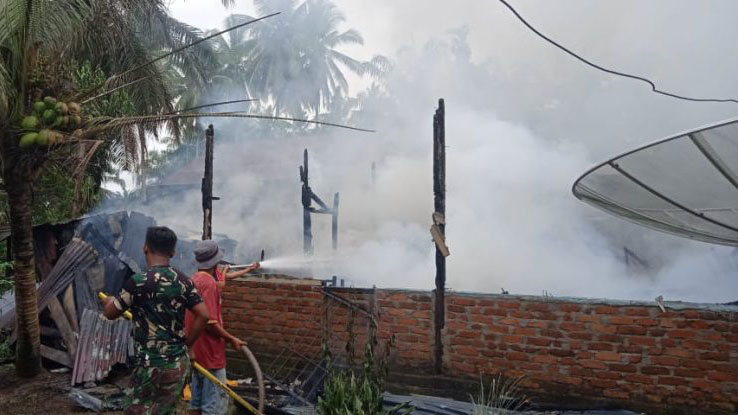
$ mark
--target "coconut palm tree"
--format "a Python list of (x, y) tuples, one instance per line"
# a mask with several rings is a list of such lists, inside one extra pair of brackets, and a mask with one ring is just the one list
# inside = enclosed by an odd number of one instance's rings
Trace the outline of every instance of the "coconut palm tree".
[[(340, 92), (349, 92), (345, 71), (360, 75), (376, 75), (388, 67), (388, 60), (380, 55), (369, 61), (359, 61), (338, 50), (344, 45), (363, 44), (363, 37), (354, 29), (342, 31), (337, 28), (346, 20), (344, 16), (330, 0), (305, 0), (301, 2), (294, 0), (255, 0), (256, 10), (263, 15), (279, 10), (283, 13), (276, 19), (265, 24), (251, 27), (240, 34), (245, 37), (229, 43), (241, 57), (240, 67), (244, 81), (253, 96), (257, 96), (273, 108), (276, 115), (284, 113), (299, 117), (309, 113), (316, 115), (334, 99), (342, 99)], [(230, 24), (253, 19), (245, 15), (232, 15), (227, 19)]]
[[(19, 376), (32, 376), (40, 372), (40, 343), (31, 216), (32, 185), (45, 166), (58, 165), (75, 172), (83, 171), (103, 141), (116, 140), (120, 145), (122, 157), (139, 159), (146, 154), (145, 137), (147, 131), (154, 134), (164, 124), (177, 136), (178, 120), (195, 118), (204, 115), (192, 112), (176, 113), (164, 71), (159, 63), (167, 54), (152, 59), (156, 51), (162, 49), (180, 52), (184, 49), (175, 45), (187, 42), (188, 34), (178, 30), (175, 23), (160, 14), (164, 9), (163, 0), (5, 0), (0, 6), (0, 163), (2, 183), (7, 195), (13, 248), (17, 322), (16, 369)], [(86, 62), (112, 76), (105, 81), (82, 88), (71, 73), (80, 67), (80, 62)], [(108, 108), (98, 102), (121, 89), (125, 91), (130, 109)], [(207, 78), (197, 65), (175, 55), (178, 70)], [(224, 113), (205, 115), (241, 118), (288, 119), (261, 115)], [(141, 37), (155, 32), (163, 42), (159, 48), (152, 48), (150, 39)], [(142, 25), (150, 25), (148, 31), (141, 31)]]
[[(131, 154), (140, 148), (130, 143), (144, 143), (145, 130), (156, 131), (157, 124), (168, 123), (174, 131), (177, 127), (172, 118), (117, 125), (97, 121), (94, 134), (82, 135), (86, 124), (95, 121), (87, 117), (83, 109), (97, 110), (93, 105), (99, 92), (128, 84), (126, 90), (134, 106), (129, 114), (158, 114), (173, 111), (172, 100), (162, 73), (157, 66), (147, 64), (153, 56), (151, 41), (140, 38), (141, 24), (159, 28), (159, 36), (166, 39), (162, 47), (173, 47), (190, 39), (180, 30), (180, 39), (172, 35), (180, 29), (170, 19), (163, 19), (164, 2), (144, 0), (5, 0), (0, 7), (0, 159), (2, 170), (2, 184), (7, 194), (14, 258), (17, 323), (16, 370), (20, 376), (33, 376), (40, 370), (40, 348), (35, 269), (31, 225), (31, 199), (33, 184), (45, 166), (58, 166), (81, 171), (99, 145), (100, 138), (110, 139), (114, 135), (125, 147), (123, 153)], [(122, 74), (103, 85), (81, 91), (71, 74), (82, 61), (89, 61), (109, 74)], [(51, 119), (39, 122), (42, 113), (34, 113), (33, 105), (41, 103), (44, 96), (50, 97), (36, 111), (51, 110)], [(82, 102), (81, 108), (71, 104), (56, 108), (55, 99)], [(181, 65), (193, 74), (199, 69), (180, 56)], [(100, 113), (91, 115), (121, 115)], [(64, 147), (72, 151), (58, 151)]]

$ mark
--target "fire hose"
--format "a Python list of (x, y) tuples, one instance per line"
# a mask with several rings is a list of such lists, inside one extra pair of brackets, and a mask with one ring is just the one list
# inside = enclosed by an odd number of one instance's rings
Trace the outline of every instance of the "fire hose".
[[(248, 410), (257, 415), (263, 415), (265, 404), (265, 388), (263, 379), (263, 375), (260, 369), (258, 362), (252, 352), (244, 344), (240, 350), (247, 358), (252, 366), (256, 375), (259, 397), (258, 409), (255, 408), (225, 384), (215, 377), (206, 369), (196, 362), (192, 362), (192, 367), (209, 380), (221, 388), (238, 403)], [(124, 311), (122, 316), (131, 321), (133, 317), (131, 311)], [(102, 301), (108, 296), (100, 291), (97, 295)]]

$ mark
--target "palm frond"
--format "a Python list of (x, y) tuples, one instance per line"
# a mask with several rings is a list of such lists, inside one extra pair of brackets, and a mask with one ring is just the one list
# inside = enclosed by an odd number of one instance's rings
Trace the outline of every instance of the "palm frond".
[(222, 118), (245, 118), (267, 120), (273, 120), (303, 123), (335, 127), (365, 132), (376, 132), (372, 130), (316, 120), (268, 115), (224, 112), (226, 113), (189, 113), (183, 114), (161, 115), (138, 116), (117, 118), (105, 117), (98, 117), (89, 121), (80, 132), (72, 136), (81, 140), (87, 140), (105, 132), (118, 129), (122, 129), (134, 125), (158, 124), (166, 121), (178, 119), (211, 117)]

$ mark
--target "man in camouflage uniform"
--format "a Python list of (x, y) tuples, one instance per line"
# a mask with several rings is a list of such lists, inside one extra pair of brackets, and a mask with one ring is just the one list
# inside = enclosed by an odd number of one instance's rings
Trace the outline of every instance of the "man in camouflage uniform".
[[(125, 282), (119, 294), (106, 299), (104, 310), (105, 316), (110, 319), (118, 318), (124, 311), (130, 309), (134, 317), (134, 336), (136, 347), (136, 367), (131, 382), (131, 387), (125, 403), (125, 415), (170, 415), (175, 413), (177, 402), (190, 366), (188, 351), (204, 328), (209, 317), (207, 309), (192, 282), (183, 274), (170, 266), (169, 261), (174, 254), (177, 238), (173, 231), (165, 227), (150, 227), (147, 231), (144, 248), (148, 269), (144, 274), (135, 274)], [(185, 333), (184, 322), (185, 309), (192, 311), (195, 321), (187, 336)]]

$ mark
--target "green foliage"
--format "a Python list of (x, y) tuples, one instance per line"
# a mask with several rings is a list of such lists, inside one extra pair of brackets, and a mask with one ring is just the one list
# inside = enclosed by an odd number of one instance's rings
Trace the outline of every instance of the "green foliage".
[(470, 397), (473, 405), (473, 410), (472, 415), (496, 415), (504, 413), (507, 411), (518, 411), (523, 409), (528, 404), (529, 400), (522, 392), (519, 387), (522, 377), (510, 378), (504, 377), (500, 374), (495, 378), (493, 378), (489, 385), (488, 389), (485, 393), (485, 384), (483, 380), (480, 380), (480, 389), (476, 398), (473, 396)]
[(3, 340), (1, 341), (0, 342), (0, 362), (4, 362), (9, 361), (13, 359), (15, 355), (12, 348), (11, 348), (10, 344), (7, 340)]
[[(102, 98), (93, 101), (92, 103), (85, 105), (85, 112), (92, 116), (108, 116), (112, 117), (129, 116), (135, 115), (136, 109), (131, 96), (124, 88)], [(93, 67), (90, 61), (84, 61), (76, 70), (73, 75), (74, 82), (80, 90), (85, 90), (93, 88), (104, 83), (108, 77), (102, 69), (98, 67)]]
[[(1, 296), (10, 291), (14, 288), (14, 283), (12, 279), (5, 279), (7, 269), (12, 271), (13, 266), (13, 262), (4, 261), (0, 261), (0, 296)], [(4, 242), (3, 245), (3, 251), (5, 251)]]
[[(382, 356), (376, 356), (375, 351), (377, 343), (375, 326), (371, 324), (370, 331), (364, 352), (364, 359), (361, 372), (357, 374), (354, 370), (342, 371), (333, 369), (325, 384), (324, 394), (318, 401), (317, 411), (318, 415), (406, 415), (412, 413), (413, 409), (409, 406), (409, 402), (394, 407), (390, 409), (384, 409), (382, 394), (384, 390), (384, 381), (387, 374), (387, 359), (392, 342), (387, 342), (387, 352)], [(349, 330), (350, 339), (346, 346), (353, 348), (353, 331)], [(348, 322), (353, 326), (353, 312)], [(349, 357), (353, 353), (349, 351)]]

